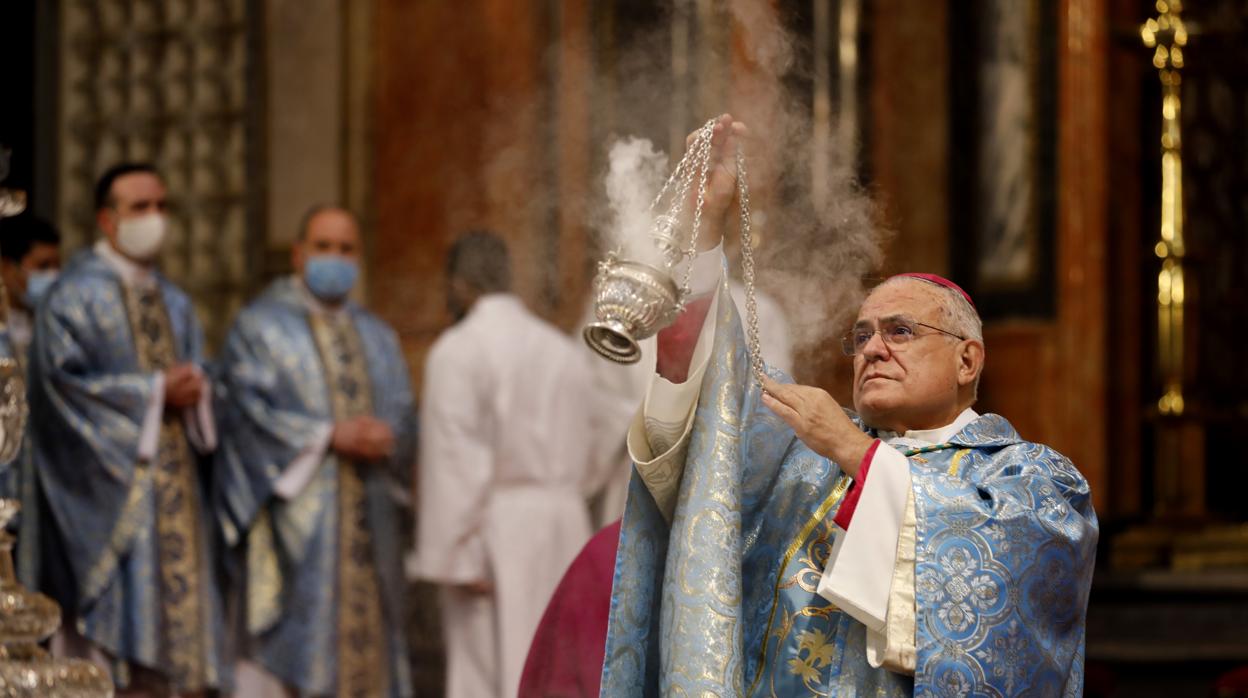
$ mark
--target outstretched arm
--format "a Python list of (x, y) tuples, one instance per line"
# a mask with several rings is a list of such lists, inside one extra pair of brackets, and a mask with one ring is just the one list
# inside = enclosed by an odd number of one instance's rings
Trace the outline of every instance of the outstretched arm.
[[(723, 277), (722, 239), (726, 221), (737, 193), (735, 154), (739, 141), (749, 134), (744, 124), (724, 114), (714, 126), (710, 169), (703, 198), (702, 227), (699, 233), (698, 250), (690, 271), (690, 297), (685, 310), (672, 325), (660, 332), (657, 338), (656, 369), (641, 410), (629, 430), (628, 449), (640, 475), (662, 512), (670, 519), (674, 508), (694, 413), (700, 393), (702, 378), (710, 357), (715, 330), (714, 311)], [(697, 132), (689, 136), (687, 143), (692, 144)]]

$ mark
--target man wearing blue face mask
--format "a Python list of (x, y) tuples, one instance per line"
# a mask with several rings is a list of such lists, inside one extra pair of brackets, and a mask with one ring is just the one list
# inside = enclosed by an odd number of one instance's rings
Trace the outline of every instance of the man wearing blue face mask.
[(239, 698), (278, 696), (408, 696), (413, 692), (402, 631), (399, 506), (414, 460), (415, 420), (408, 373), (396, 334), (386, 323), (348, 298), (358, 276), (361, 236), (356, 218), (338, 207), (315, 207), (305, 215), (293, 253), (294, 276), (278, 280), (236, 318), (220, 359), (222, 443), (214, 469), (215, 507), (227, 543), (239, 552), (238, 597), (241, 661), (236, 672)]
[(158, 271), (156, 264), (167, 230), (167, 192), (163, 179), (151, 164), (126, 163), (107, 170), (96, 186), (96, 224), (102, 235), (96, 245), (75, 255), (37, 307), (30, 353), (30, 407), (36, 470), (47, 508), (47, 527), (41, 527), (44, 588), (56, 596), (71, 619), (53, 644), (57, 652), (87, 656), (110, 668), (120, 696), (204, 695), (221, 687), (227, 678), (222, 661), (222, 609), (215, 577), (212, 529), (200, 458), (215, 449), (216, 434), (208, 386), (202, 369), (204, 338), (190, 298)]
[(33, 309), (55, 280), (61, 267), (60, 235), (50, 223), (29, 213), (24, 213), (15, 217), (0, 219), (0, 276), (8, 293), (7, 321), (10, 335), (24, 364), (32, 333)]

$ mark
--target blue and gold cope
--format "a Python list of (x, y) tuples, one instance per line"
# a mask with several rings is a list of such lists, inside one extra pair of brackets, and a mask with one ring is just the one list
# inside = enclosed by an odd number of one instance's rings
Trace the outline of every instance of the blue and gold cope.
[(199, 461), (188, 442), (179, 413), (169, 411), (162, 419), (155, 458), (141, 461), (138, 451), (143, 422), (154, 389), (155, 373), (179, 362), (202, 363), (202, 333), (188, 296), (157, 273), (151, 289), (128, 288), (104, 259), (89, 249), (74, 257), (38, 309), (30, 353), (30, 405), (35, 467), (46, 510), (41, 534), (44, 585), (76, 620), (78, 632), (116, 659), (114, 678), (121, 686), (129, 683), (132, 664), (156, 673), (181, 693), (221, 687), (227, 677), (221, 645), (223, 616), (213, 562), (212, 529)]
[[(414, 408), (406, 366), (394, 331), (365, 309), (349, 302), (339, 314), (312, 313), (297, 279), (278, 280), (236, 319), (221, 355), (218, 390), (222, 437), (214, 472), (214, 499), (226, 542), (239, 554), (245, 629), (244, 653), (304, 695), (411, 695), (412, 689), (401, 625), (402, 559), (396, 484), (408, 481), (415, 448)], [(353, 463), (327, 452), (308, 485), (289, 501), (274, 494), (274, 482), (330, 422), (367, 413), (386, 421), (397, 435), (394, 455), (383, 463)]]
[(620, 535), (601, 696), (794, 696), (1081, 695), (1083, 674), (1084, 620), (1098, 530), (1086, 482), (1067, 459), (1047, 447), (1022, 440), (1003, 417), (981, 416), (947, 443), (908, 454), (916, 507), (916, 672), (913, 678), (869, 666), (866, 656), (866, 627), (815, 593), (838, 531), (832, 522), (848, 482), (837, 465), (807, 449), (761, 402), (758, 385), (752, 382), (740, 322), (730, 298), (721, 291), (712, 356), (701, 389), (675, 512), (670, 526), (635, 470)]

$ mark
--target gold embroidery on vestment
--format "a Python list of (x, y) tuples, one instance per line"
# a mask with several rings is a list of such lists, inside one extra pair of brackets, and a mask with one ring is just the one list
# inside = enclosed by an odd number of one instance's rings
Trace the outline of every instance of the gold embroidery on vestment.
[[(365, 698), (384, 695), (388, 676), (380, 593), (367, 517), (368, 509), (360, 464), (338, 458), (338, 548), (337, 677), (338, 695)], [(340, 316), (331, 320), (319, 314), (311, 314), (310, 325), (324, 368), (335, 420), (373, 414), (370, 380), (366, 370), (360, 338), (349, 317)]]
[[(777, 574), (767, 628), (763, 641), (756, 675), (748, 693), (753, 695), (763, 674), (763, 666), (766, 660), (768, 645), (779, 601), (781, 587), (785, 572), (794, 556), (814, 530), (827, 516), (831, 510), (843, 497), (851, 482), (850, 478), (842, 475), (827, 498), (822, 502), (787, 548)], [(829, 605), (829, 610), (835, 608)]]
[[(202, 582), (200, 565), (202, 560), (200, 518), (195, 462), (185, 435), (180, 412), (166, 412), (162, 417), (155, 460), (150, 466), (155, 504), (162, 648), (169, 682), (180, 691), (192, 692), (204, 689), (209, 683), (204, 649), (205, 629)], [(148, 372), (162, 371), (174, 365), (177, 359), (172, 328), (159, 288), (144, 290), (126, 287), (123, 293), (139, 368)], [(138, 477), (142, 469), (136, 469), (136, 478), (131, 488), (144, 486)]]
[(970, 453), (970, 449), (960, 449), (954, 454), (948, 473), (951, 476), (957, 476), (961, 465), (963, 458)]
[(279, 619), (281, 612), (282, 579), (276, 551), (274, 529), (269, 508), (261, 508), (248, 533), (248, 543), (245, 547), (249, 580), (245, 605), (247, 629), (250, 635), (257, 636), (272, 627)]

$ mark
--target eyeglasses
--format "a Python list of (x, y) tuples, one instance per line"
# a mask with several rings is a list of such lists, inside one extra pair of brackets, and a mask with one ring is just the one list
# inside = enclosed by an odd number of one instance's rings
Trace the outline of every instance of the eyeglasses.
[(887, 318), (880, 321), (878, 329), (873, 329), (866, 326), (856, 327), (842, 338), (842, 349), (845, 355), (850, 356), (861, 354), (874, 335), (878, 332), (885, 343), (893, 350), (900, 350), (913, 340), (926, 336), (934, 336), (929, 333), (920, 334), (916, 328), (923, 327), (962, 340), (967, 338), (937, 327), (905, 318)]

